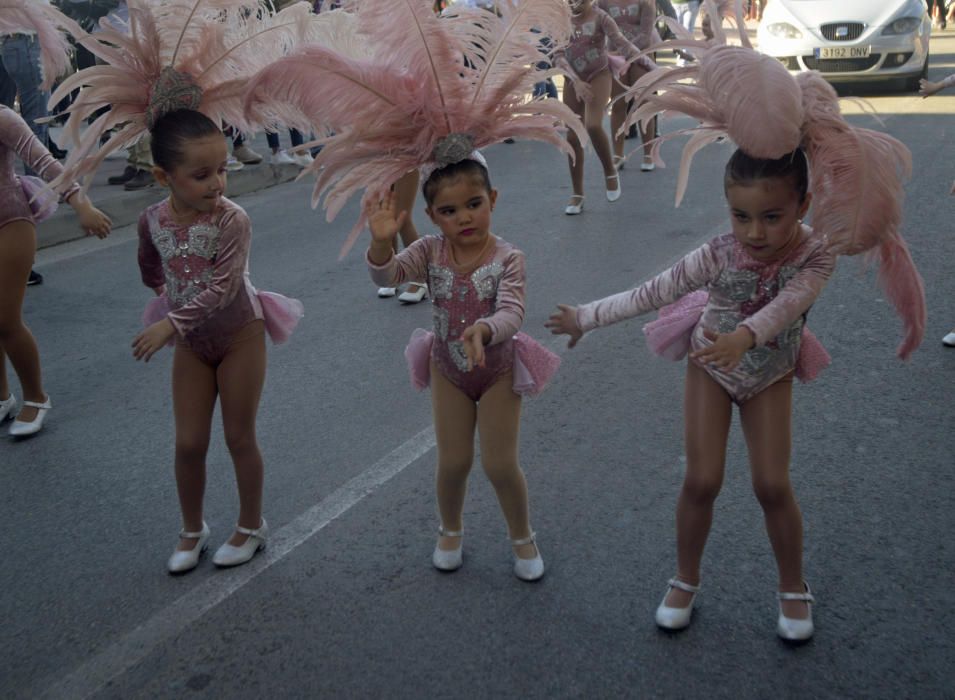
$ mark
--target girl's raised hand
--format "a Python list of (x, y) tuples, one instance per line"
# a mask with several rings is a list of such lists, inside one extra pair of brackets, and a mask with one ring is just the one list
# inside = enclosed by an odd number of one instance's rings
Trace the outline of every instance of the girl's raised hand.
[(923, 78), (920, 82), (919, 94), (923, 97), (927, 97), (936, 93), (942, 89), (942, 83), (933, 82)]
[(175, 329), (167, 317), (148, 327), (136, 336), (132, 344), (135, 359), (147, 361), (164, 346), (175, 333)]
[(755, 339), (751, 330), (745, 326), (741, 326), (731, 333), (721, 334), (707, 329), (703, 331), (704, 337), (712, 341), (712, 345), (690, 353), (690, 357), (705, 365), (711, 365), (726, 371), (732, 371), (739, 363), (746, 351), (753, 347)]
[(369, 202), (366, 211), (370, 233), (374, 242), (383, 243), (391, 243), (399, 232), (407, 216), (408, 212), (404, 210), (395, 215), (395, 195), (394, 191), (389, 191), (385, 196), (377, 202)]
[(485, 367), (485, 355), (484, 346), (490, 340), (491, 334), (490, 328), (484, 323), (478, 322), (465, 329), (461, 335), (460, 340), (463, 344), (463, 348), (468, 361), (468, 371), (471, 371), (475, 366), (480, 367)]
[(545, 327), (549, 329), (553, 335), (557, 335), (566, 334), (570, 336), (567, 347), (572, 349), (583, 335), (577, 321), (577, 307), (562, 304), (558, 304), (558, 312), (553, 313), (545, 323)]

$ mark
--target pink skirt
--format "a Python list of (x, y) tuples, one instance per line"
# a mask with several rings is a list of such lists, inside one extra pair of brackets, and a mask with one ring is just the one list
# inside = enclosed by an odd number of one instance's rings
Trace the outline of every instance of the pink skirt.
[[(280, 344), (286, 342), (304, 315), (304, 307), (300, 301), (277, 293), (257, 291), (256, 294), (262, 306), (265, 329), (274, 344)], [(142, 316), (143, 327), (147, 327), (165, 318), (172, 311), (166, 294), (152, 298), (147, 304)], [(175, 336), (166, 344), (172, 347), (175, 343)]]
[(48, 188), (45, 182), (37, 177), (29, 176), (19, 176), (20, 185), (29, 204), (33, 217), (34, 223), (39, 223), (50, 217), (57, 210), (59, 197), (56, 192)]
[[(648, 347), (653, 353), (675, 362), (686, 356), (689, 350), (692, 333), (700, 319), (708, 299), (708, 292), (699, 290), (687, 295), (672, 304), (661, 308), (657, 319), (644, 325), (643, 329)], [(831, 362), (831, 358), (821, 343), (804, 324), (802, 331), (801, 344), (795, 370), (796, 377), (803, 382), (813, 381)]]
[[(512, 370), (513, 381), (512, 388), (517, 395), (535, 397), (541, 393), (554, 375), (560, 364), (560, 358), (524, 332), (519, 332), (514, 337), (514, 354)], [(430, 373), (431, 351), (434, 340), (433, 332), (419, 328), (414, 330), (404, 352), (412, 385), (416, 390), (422, 390), (430, 385)]]

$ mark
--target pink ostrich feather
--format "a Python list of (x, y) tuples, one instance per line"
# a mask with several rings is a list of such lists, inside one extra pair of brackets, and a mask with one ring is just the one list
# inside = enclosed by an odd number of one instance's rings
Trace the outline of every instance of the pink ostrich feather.
[(56, 78), (68, 72), (72, 67), (70, 56), (71, 47), (66, 35), (68, 33), (79, 38), (87, 34), (78, 24), (50, 4), (48, 0), (0, 0), (0, 36), (19, 33), (35, 34), (40, 45), (43, 76), (42, 89), (49, 90)]
[[(371, 58), (352, 58), (327, 47), (309, 46), (265, 68), (249, 84), (245, 105), (253, 118), (289, 123), (317, 131), (336, 131), (335, 135), (320, 141), (324, 147), (311, 166), (302, 172), (317, 174), (312, 200), (313, 207), (323, 200), (327, 218), (332, 221), (350, 197), (363, 189), (362, 204), (382, 195), (399, 177), (430, 162), (437, 142), (453, 133), (468, 133), (477, 149), (511, 137), (541, 140), (569, 153), (570, 149), (555, 127), (563, 123), (586, 139), (585, 130), (570, 109), (555, 100), (528, 100), (526, 95), (534, 81), (538, 34), (522, 37), (531, 17), (558, 16), (565, 10), (560, 0), (525, 0), (528, 6), (510, 1), (500, 17), (487, 13), (479, 16), (483, 26), (462, 30), (455, 22), (473, 22), (474, 15), (466, 13), (440, 18), (434, 16), (430, 2), (422, 0), (363, 0), (358, 9), (358, 30), (375, 49)], [(364, 205), (360, 217), (341, 249), (344, 257), (365, 225)], [(466, 61), (462, 41), (473, 43), (482, 58)], [(557, 6), (562, 10), (548, 15), (533, 14)], [(508, 63), (503, 56), (517, 57)]]
[[(51, 96), (50, 104), (56, 104), (76, 88), (81, 88), (78, 96), (67, 109), (66, 132), (74, 144), (59, 181), (67, 182), (84, 178), (87, 182), (109, 153), (135, 142), (147, 129), (146, 116), (153, 88), (164, 68), (170, 67), (186, 75), (203, 91), (199, 109), (216, 122), (225, 122), (244, 130), (253, 129), (242, 106), (246, 81), (271, 60), (310, 40), (314, 16), (308, 3), (302, 2), (273, 14), (267, 4), (253, 0), (164, 0), (161, 4), (150, 0), (128, 0), (129, 22), (104, 17), (99, 33), (84, 36), (80, 42), (103, 62), (68, 77)], [(82, 132), (83, 123), (102, 107), (111, 107)], [(122, 128), (100, 147), (101, 136), (118, 127)]]

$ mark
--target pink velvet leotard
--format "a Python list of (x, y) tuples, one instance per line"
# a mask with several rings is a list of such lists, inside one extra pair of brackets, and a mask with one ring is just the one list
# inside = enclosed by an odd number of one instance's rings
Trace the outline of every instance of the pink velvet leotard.
[(223, 358), (235, 334), (254, 320), (263, 319), (262, 305), (249, 279), (248, 262), (251, 240), (251, 223), (243, 208), (223, 197), (215, 212), (203, 215), (187, 227), (173, 223), (168, 198), (144, 210), (139, 221), (139, 263), (143, 282), (148, 287), (155, 289), (164, 286), (170, 309), (167, 316), (182, 340), (206, 362), (215, 365)]
[[(34, 221), (33, 212), (20, 180), (15, 171), (16, 157), (21, 160), (48, 182), (52, 181), (62, 173), (62, 167), (36, 137), (24, 120), (13, 110), (0, 104), (0, 228), (19, 220)], [(63, 199), (67, 199), (79, 190), (79, 185), (73, 183), (63, 187), (60, 193)]]
[(674, 266), (639, 287), (578, 307), (577, 320), (584, 332), (643, 314), (671, 303), (696, 289), (707, 288), (709, 295), (703, 314), (692, 335), (690, 345), (694, 351), (712, 344), (703, 335), (704, 328), (720, 333), (730, 333), (741, 325), (750, 329), (755, 337), (755, 346), (745, 353), (739, 365), (730, 372), (708, 366), (702, 367), (738, 403), (742, 403), (792, 372), (796, 366), (806, 314), (828, 280), (834, 266), (834, 257), (826, 251), (822, 239), (805, 226), (801, 230), (802, 240), (782, 258), (770, 262), (760, 261), (750, 256), (732, 233), (717, 237), (690, 253)]
[[(432, 301), (434, 340), (431, 350), (431, 359), (437, 369), (475, 402), (502, 376), (513, 369), (514, 337), (524, 320), (525, 272), (524, 254), (512, 245), (496, 238), (485, 256), (470, 268), (459, 267), (452, 261), (450, 247), (443, 237), (429, 236), (420, 239), (382, 265), (368, 264), (372, 279), (378, 286), (395, 286), (408, 282), (427, 282)], [(476, 367), (469, 371), (462, 343), (459, 339), (463, 330), (479, 321), (484, 323), (491, 329), (491, 339), (485, 348), (485, 367)]]
[[(565, 58), (579, 78), (588, 83), (609, 66), (608, 40), (615, 51), (629, 59), (635, 56), (639, 51), (621, 32), (614, 20), (603, 10), (598, 7), (592, 7), (588, 20), (581, 16), (573, 16), (573, 31), (569, 44), (554, 53), (555, 61), (560, 58)], [(642, 61), (638, 60), (648, 70), (654, 66), (646, 57), (641, 57)]]
[(656, 12), (656, 6), (654, 0), (599, 0), (599, 8), (607, 12), (617, 24), (620, 30), (630, 43), (642, 50), (646, 49), (653, 44), (660, 42), (660, 38), (655, 28)]

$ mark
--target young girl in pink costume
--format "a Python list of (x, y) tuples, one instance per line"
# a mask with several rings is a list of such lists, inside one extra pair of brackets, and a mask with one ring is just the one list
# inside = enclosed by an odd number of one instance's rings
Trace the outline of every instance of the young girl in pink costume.
[[(475, 150), (513, 137), (539, 139), (569, 151), (555, 124), (583, 131), (570, 109), (554, 100), (524, 101), (542, 74), (535, 69), (542, 36), (560, 44), (571, 32), (568, 6), (548, 0), (501, 1), (496, 15), (481, 9), (455, 8), (440, 20), (426, 3), (415, 0), (364, 0), (357, 8), (359, 32), (377, 51), (366, 61), (355, 61), (326, 47), (308, 48), (263, 71), (252, 83), (246, 100), (252, 113), (262, 108), (278, 111), (283, 100), (294, 108), (283, 120), (305, 113), (308, 127), (348, 122), (350, 128), (327, 140), (313, 167), (317, 173), (316, 200), (329, 187), (325, 205), (331, 217), (351, 194), (365, 188), (361, 218), (346, 243), (345, 251), (367, 221), (373, 238), (367, 257), (373, 280), (380, 286), (426, 281), (433, 306), (434, 332), (416, 331), (406, 351), (415, 387), (431, 386), (438, 449), (437, 488), (440, 529), (431, 562), (439, 569), (451, 572), (462, 565), (462, 508), (474, 451), (474, 430), (479, 430), (485, 470), (493, 484), (506, 519), (514, 554), (514, 573), (523, 580), (538, 580), (545, 569), (529, 521), (526, 483), (518, 461), (518, 429), (522, 395), (539, 393), (558, 366), (556, 356), (519, 331), (524, 315), (525, 273), (523, 253), (491, 233), (491, 213), (497, 200), (483, 157)], [(400, 210), (390, 186), (412, 169), (421, 169), (426, 211), (443, 235), (421, 238), (396, 255), (392, 244), (408, 213)], [(396, 55), (404, 56), (403, 66), (393, 62)]]
[[(228, 9), (221, 1), (215, 8), (193, 6), (195, 13), (164, 13), (152, 1), (128, 0), (129, 26), (109, 25), (83, 44), (110, 65), (89, 67), (71, 78), (60, 90), (82, 85), (80, 95), (71, 108), (67, 131), (101, 104), (114, 102), (113, 110), (96, 120), (67, 163), (67, 171), (88, 175), (110, 151), (149, 132), (156, 180), (169, 189), (169, 198), (146, 209), (139, 219), (139, 262), (143, 283), (157, 294), (143, 315), (145, 328), (132, 342), (134, 358), (148, 362), (164, 345), (174, 345), (172, 387), (175, 428), (175, 474), (183, 526), (177, 547), (166, 563), (169, 573), (183, 573), (196, 567), (211, 534), (203, 518), (206, 460), (216, 400), (220, 402), (226, 443), (234, 463), (240, 504), (236, 528), (212, 559), (221, 568), (247, 562), (267, 544), (268, 526), (262, 514), (263, 464), (254, 428), (266, 370), (265, 333), (278, 343), (287, 339), (303, 313), (299, 301), (254, 289), (248, 275), (251, 223), (244, 209), (225, 198), (227, 150), (221, 123), (249, 127), (242, 110), (241, 87), (260, 66), (253, 57), (267, 55), (267, 44), (278, 39), (269, 27), (285, 23), (305, 29), (313, 14), (303, 3), (292, 15), (244, 15), (240, 35), (230, 24)], [(120, 120), (127, 124), (96, 153), (97, 137)]]
[[(628, 41), (642, 51), (661, 41), (655, 25), (657, 15), (655, 0), (599, 0), (599, 8), (605, 11), (617, 24), (620, 30)], [(614, 167), (618, 169), (624, 169), (624, 134), (621, 129), (631, 103), (626, 100), (618, 99), (612, 102), (611, 119), (611, 134), (613, 139)], [(647, 72), (646, 68), (636, 64), (630, 64), (612, 84), (612, 98), (617, 98)], [(640, 125), (640, 135), (643, 142), (644, 154), (641, 171), (648, 172), (654, 170), (650, 140), (655, 137), (655, 121), (645, 129)], [(611, 56), (611, 63), (617, 57)]]
[[(93, 206), (75, 181), (61, 179), (63, 169), (17, 113), (0, 104), (0, 423), (14, 418), (8, 433), (16, 438), (39, 433), (52, 406), (50, 398), (43, 388), (39, 355), (35, 339), (22, 319), (22, 305), (26, 287), (36, 250), (36, 225), (52, 214), (56, 207), (56, 193), (76, 211), (81, 229), (103, 239), (111, 229), (110, 218)], [(48, 84), (69, 66), (68, 43), (59, 28), (68, 27), (81, 31), (77, 25), (47, 4), (28, 0), (11, 0), (0, 12), (0, 35), (19, 33), (35, 34), (40, 46), (44, 73)], [(20, 382), (23, 393), (23, 407), (18, 412), (18, 402), (9, 389), (5, 363), (8, 355)], [(18, 158), (41, 177), (17, 177), (14, 166)], [(56, 181), (55, 189), (46, 189), (43, 182)]]
[[(605, 112), (611, 96), (613, 78), (607, 43), (627, 60), (619, 70), (628, 70), (632, 62), (645, 72), (653, 68), (653, 62), (645, 56), (639, 56), (639, 50), (621, 32), (615, 21), (591, 0), (569, 0), (573, 15), (573, 31), (569, 44), (559, 46), (554, 53), (554, 64), (563, 71), (568, 79), (564, 85), (563, 101), (581, 118), (603, 168), (606, 184), (606, 198), (612, 202), (618, 200), (622, 193), (619, 176), (614, 163), (610, 141), (603, 127)], [(570, 216), (582, 213), (584, 198), (583, 182), (584, 154), (583, 145), (575, 132), (570, 131), (567, 136), (573, 152), (569, 162), (573, 194), (564, 212)]]
[[(699, 586), (701, 560), (725, 466), (725, 453), (733, 403), (737, 404), (748, 448), (754, 489), (762, 507), (779, 574), (777, 633), (786, 640), (807, 640), (813, 633), (810, 590), (803, 580), (801, 515), (789, 479), (792, 376), (810, 379), (829, 361), (823, 349), (805, 328), (805, 316), (832, 272), (836, 253), (877, 252), (886, 291), (907, 323), (907, 336), (898, 353), (904, 358), (921, 342), (925, 312), (922, 284), (899, 232), (902, 175), (910, 162), (908, 150), (889, 136), (851, 127), (840, 117), (836, 92), (815, 73), (794, 80), (778, 62), (742, 47), (696, 47), (700, 64), (691, 69), (662, 71), (643, 80), (645, 90), (663, 88), (660, 95), (641, 94), (649, 102), (638, 110), (634, 120), (665, 109), (681, 110), (704, 121), (684, 153), (685, 160), (699, 144), (726, 134), (741, 146), (727, 164), (723, 185), (729, 207), (732, 232), (715, 238), (660, 275), (634, 289), (578, 307), (562, 306), (546, 323), (554, 334), (568, 334), (573, 347), (585, 332), (661, 308), (661, 318), (645, 327), (651, 349), (674, 360), (689, 352), (685, 393), (686, 474), (677, 505), (677, 573), (655, 615), (658, 626), (678, 630), (688, 625)], [(801, 222), (812, 202), (814, 209), (813, 229)], [(759, 115), (763, 127), (757, 128), (751, 115)]]

